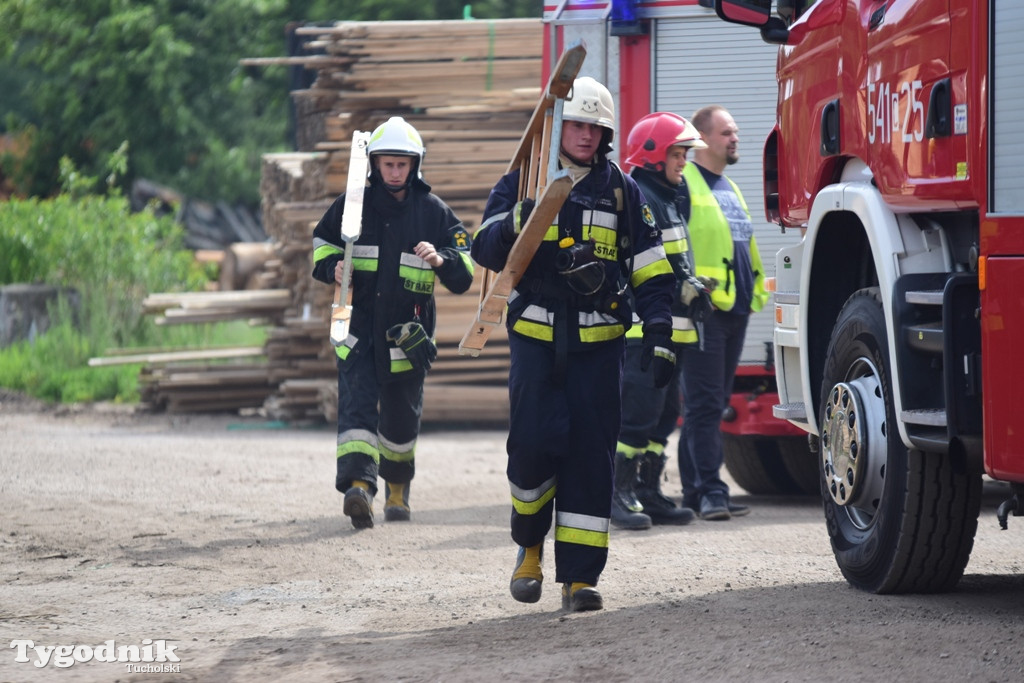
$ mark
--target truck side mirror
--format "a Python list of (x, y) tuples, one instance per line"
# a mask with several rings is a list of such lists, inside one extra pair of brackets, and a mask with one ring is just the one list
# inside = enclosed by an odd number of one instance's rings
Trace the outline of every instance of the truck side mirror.
[(784, 20), (778, 17), (770, 17), (768, 21), (760, 28), (760, 32), (762, 39), (765, 43), (783, 45), (787, 43), (789, 35), (789, 30)]
[(734, 23), (758, 27), (764, 26), (771, 16), (772, 0), (715, 0), (715, 12), (723, 20)]

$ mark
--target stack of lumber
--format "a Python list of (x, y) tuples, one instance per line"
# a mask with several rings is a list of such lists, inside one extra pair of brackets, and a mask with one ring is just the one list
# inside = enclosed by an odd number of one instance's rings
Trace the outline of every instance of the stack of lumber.
[[(542, 23), (531, 20), (404, 22), (340, 22), (330, 27), (303, 27), (296, 32), (310, 38), (306, 50), (320, 50), (332, 59), (306, 64), (318, 72), (311, 88), (293, 92), (297, 113), (297, 135), (302, 153), (265, 156), (261, 186), (265, 230), (278, 247), (282, 261), (296, 266), (299, 277), (275, 283), (292, 289), (295, 298), (284, 328), (271, 335), (301, 332), (304, 349), (319, 348), (300, 364), (308, 373), (282, 379), (280, 390), (263, 404), (269, 416), (289, 420), (319, 410), (327, 421), (336, 419), (337, 387), (333, 348), (327, 339), (332, 289), (308, 277), (312, 267), (310, 248), (313, 226), (336, 196), (345, 190), (352, 131), (371, 130), (392, 115), (401, 115), (421, 132), (427, 150), (422, 171), (435, 192), (447, 202), (472, 232), (478, 227), (488, 192), (508, 166), (540, 92)], [(507, 420), (508, 347), (504, 329), (497, 330), (478, 359), (458, 354), (458, 343), (476, 316), (481, 275), (479, 268), (473, 289), (459, 297), (437, 287), (439, 356), (427, 378), (424, 422), (500, 422)]]
[(421, 133), (427, 151), (423, 169), (425, 178), (471, 230), (477, 226), (489, 190), (506, 169), (540, 93), (542, 61), (542, 23), (538, 18), (466, 21), (342, 22), (330, 27), (299, 27), (295, 33), (308, 38), (307, 50), (319, 50), (338, 61), (317, 67), (317, 76), (311, 88), (292, 92), (297, 112), (296, 136), (301, 150), (330, 152), (326, 181), (327, 194), (334, 196), (345, 191), (348, 151), (353, 130), (371, 130), (391, 116), (401, 115)]
[[(153, 352), (136, 352), (89, 360), (91, 367), (124, 363), (144, 363), (140, 376), (140, 396), (142, 404), (146, 409), (173, 412), (212, 412), (233, 411), (262, 405), (276, 390), (270, 375), (264, 346)], [(150, 294), (143, 300), (142, 313), (155, 317), (157, 325), (212, 323), (234, 320), (246, 320), (255, 325), (275, 324), (291, 301), (291, 292), (283, 289), (272, 290), (169, 293)]]
[[(328, 337), (333, 288), (312, 279), (312, 229), (333, 200), (345, 190), (351, 133), (372, 129), (391, 116), (402, 116), (420, 131), (427, 151), (422, 171), (432, 190), (449, 204), (471, 232), (477, 228), (490, 189), (507, 168), (539, 96), (541, 79), (542, 22), (532, 19), (491, 21), (341, 22), (328, 27), (298, 27), (297, 32), (309, 38), (306, 57), (243, 59), (245, 65), (301, 64), (318, 74), (310, 89), (294, 91), (298, 152), (264, 155), (261, 175), (262, 219), (271, 247), (225, 256), (225, 261), (262, 258), (261, 268), (221, 277), (221, 287), (238, 286), (243, 279), (249, 295), (257, 288), (275, 293), (274, 310), (259, 312), (271, 324), (260, 363), (216, 359), (154, 362), (144, 369), (144, 401), (169, 410), (260, 408), (269, 418), (287, 420), (336, 419), (337, 385), (334, 350)], [(479, 267), (473, 289), (458, 297), (437, 286), (439, 355), (425, 385), (424, 422), (501, 423), (507, 420), (508, 344), (504, 329), (496, 330), (479, 358), (459, 355), (458, 343), (475, 318), (482, 275)], [(196, 306), (168, 305), (160, 311), (161, 322), (201, 321)], [(219, 310), (211, 303), (205, 313)]]

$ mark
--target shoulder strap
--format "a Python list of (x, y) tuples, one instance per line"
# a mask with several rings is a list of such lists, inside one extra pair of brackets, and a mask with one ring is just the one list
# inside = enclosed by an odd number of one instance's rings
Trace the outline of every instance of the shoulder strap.
[(618, 258), (621, 273), (625, 280), (620, 286), (620, 294), (624, 292), (632, 277), (634, 266), (634, 254), (632, 238), (634, 223), (634, 217), (624, 171), (613, 161), (608, 161), (615, 173), (613, 175), (618, 184), (623, 203), (623, 208), (626, 218), (626, 230), (619, 230), (617, 236)]

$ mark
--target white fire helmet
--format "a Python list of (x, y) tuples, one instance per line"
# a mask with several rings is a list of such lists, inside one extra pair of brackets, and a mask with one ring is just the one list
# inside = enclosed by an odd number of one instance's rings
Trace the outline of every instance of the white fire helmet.
[[(564, 103), (563, 114), (563, 120), (591, 123), (605, 128), (613, 135), (615, 117), (614, 102), (610, 91), (603, 85), (591, 77), (580, 77), (575, 80), (572, 88)], [(612, 142), (609, 136), (608, 143)]]
[(425, 150), (421, 137), (417, 130), (400, 116), (394, 116), (378, 126), (371, 134), (367, 147), (367, 153), (371, 158), (376, 155), (411, 156), (416, 158), (413, 171), (410, 175), (412, 177), (420, 173)]

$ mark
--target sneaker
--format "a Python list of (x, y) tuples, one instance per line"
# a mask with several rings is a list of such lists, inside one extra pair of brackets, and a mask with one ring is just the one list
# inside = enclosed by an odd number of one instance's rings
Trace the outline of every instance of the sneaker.
[(602, 597), (594, 586), (583, 583), (575, 582), (571, 584), (562, 584), (562, 609), (574, 612), (600, 610), (604, 607)]
[(731, 516), (727, 502), (724, 496), (713, 494), (702, 497), (700, 505), (700, 517), (705, 520), (714, 521), (728, 520)]
[(343, 513), (350, 518), (355, 529), (373, 528), (372, 494), (362, 488), (354, 486), (347, 490), (344, 496)]
[(730, 500), (727, 505), (729, 512), (732, 517), (741, 517), (749, 514), (751, 510), (749, 506), (735, 503)]
[(520, 546), (518, 552), (516, 564), (510, 583), (510, 591), (514, 599), (519, 602), (532, 603), (539, 601), (542, 591), (542, 585), (543, 577), (541, 567), (543, 552), (543, 546), (535, 546), (530, 549)]

